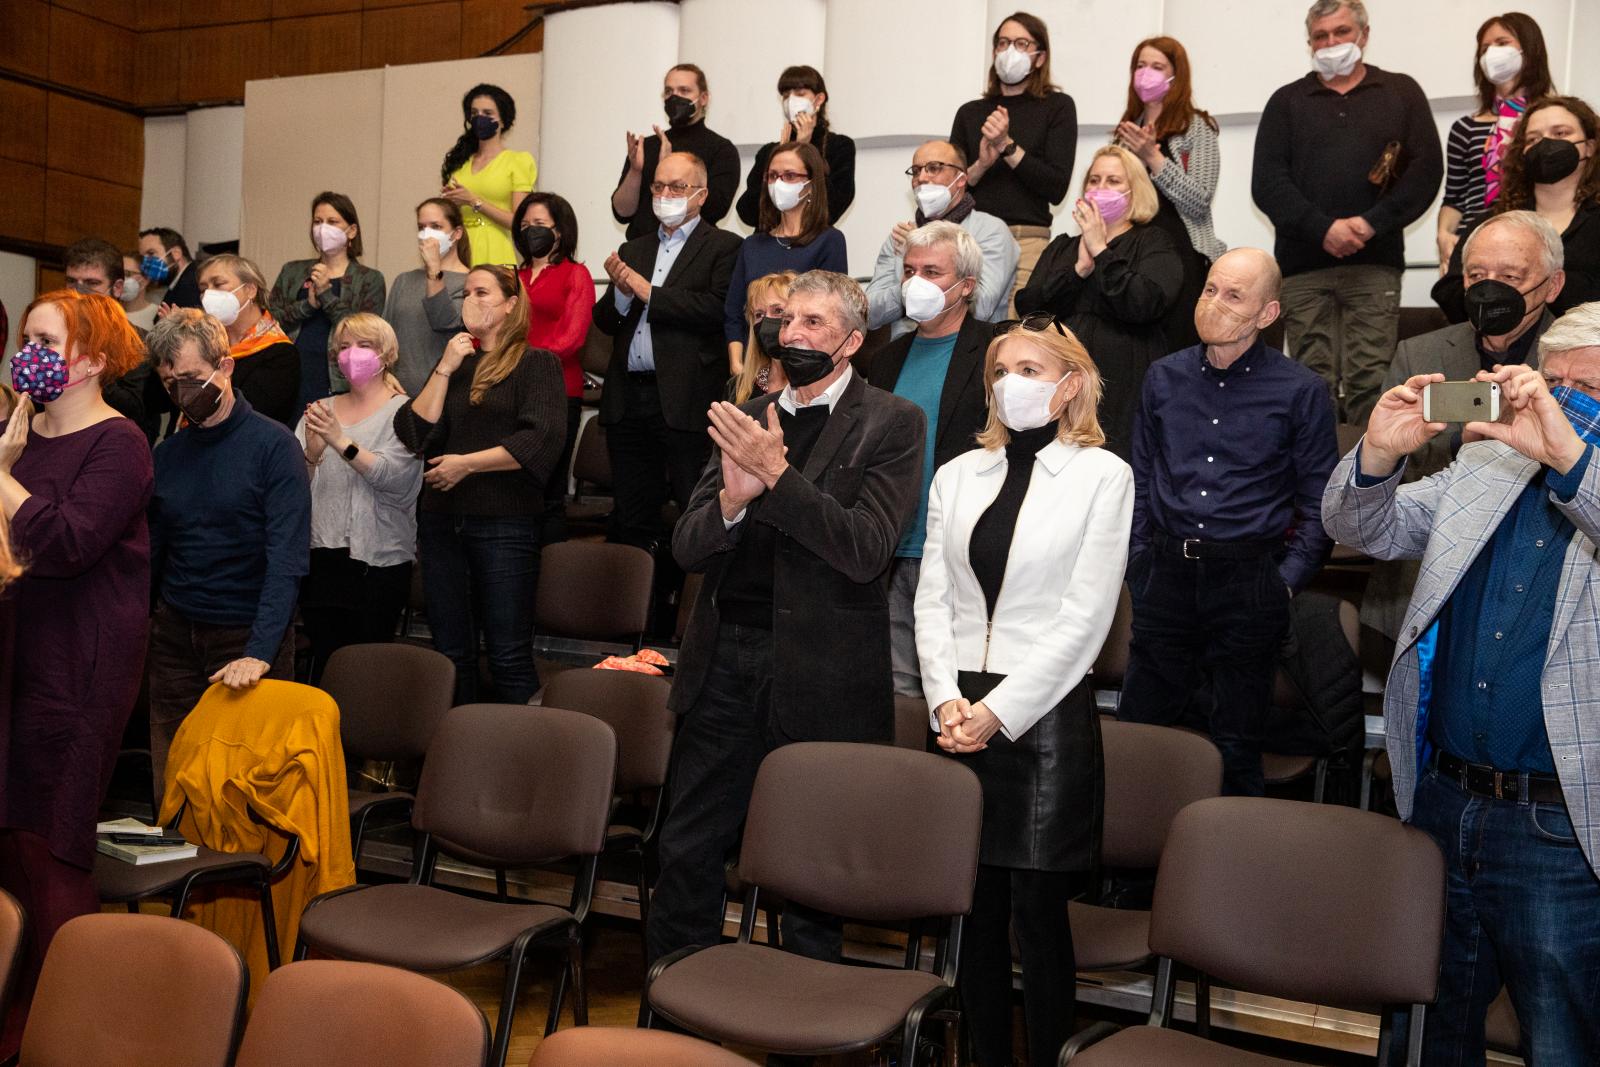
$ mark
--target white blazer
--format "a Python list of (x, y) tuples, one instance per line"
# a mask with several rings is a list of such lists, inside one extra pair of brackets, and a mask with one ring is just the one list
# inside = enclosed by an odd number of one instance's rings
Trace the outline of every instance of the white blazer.
[(970, 563), (969, 544), (975, 524), (999, 493), (1008, 465), (1004, 450), (976, 449), (956, 458), (937, 470), (930, 493), (924, 551), (915, 604), (916, 641), (931, 729), (940, 730), (935, 709), (958, 696), (957, 671), (986, 671), (1007, 676), (984, 700), (1011, 741), (1018, 739), (1086, 677), (1100, 651), (1114, 618), (1127, 560), (1134, 496), (1131, 467), (1110, 452), (1055, 440), (1038, 452), (1025, 498), (1020, 509), (991, 628), (985, 597)]

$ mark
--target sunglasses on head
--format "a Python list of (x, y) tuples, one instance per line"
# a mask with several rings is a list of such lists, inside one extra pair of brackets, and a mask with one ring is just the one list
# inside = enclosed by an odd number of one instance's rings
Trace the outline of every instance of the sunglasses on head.
[(1058, 334), (1064, 337), (1069, 336), (1058, 316), (1048, 311), (1037, 311), (1022, 317), (1004, 320), (996, 324), (996, 334), (1003, 333), (1013, 327), (1019, 326), (1027, 331), (1039, 332), (1053, 326)]

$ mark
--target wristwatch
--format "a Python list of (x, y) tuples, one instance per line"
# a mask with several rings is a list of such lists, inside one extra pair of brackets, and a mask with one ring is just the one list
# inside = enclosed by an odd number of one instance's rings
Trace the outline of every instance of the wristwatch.
[(444, 271), (442, 269), (436, 273), (429, 273), (427, 277), (431, 280), (442, 280)]
[(359, 453), (360, 449), (358, 444), (353, 441), (341, 453), (342, 457), (347, 461), (353, 461)]
[(1002, 159), (1007, 159), (1013, 155), (1020, 147), (1018, 143), (1013, 140), (1008, 143), (1006, 147), (999, 152), (998, 156)]

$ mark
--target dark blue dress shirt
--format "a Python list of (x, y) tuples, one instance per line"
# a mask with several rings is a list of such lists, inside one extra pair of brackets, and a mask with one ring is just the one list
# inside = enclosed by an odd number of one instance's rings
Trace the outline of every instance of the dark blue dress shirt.
[(1157, 530), (1175, 538), (1228, 542), (1286, 539), (1287, 552), (1279, 570), (1292, 591), (1303, 589), (1326, 559), (1332, 546), (1320, 519), (1322, 493), (1339, 458), (1332, 401), (1321, 377), (1259, 341), (1225, 371), (1208, 362), (1203, 345), (1186, 348), (1153, 364), (1147, 373), (1135, 424), (1132, 459), (1136, 490), (1131, 549), (1134, 556), (1147, 549)]

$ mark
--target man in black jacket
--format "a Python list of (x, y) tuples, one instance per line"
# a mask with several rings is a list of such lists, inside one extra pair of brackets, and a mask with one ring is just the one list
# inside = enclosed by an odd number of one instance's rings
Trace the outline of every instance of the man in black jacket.
[(660, 515), (669, 488), (680, 509), (685, 509), (712, 447), (706, 436), (706, 412), (727, 379), (726, 350), (722, 338), (723, 308), (741, 239), (700, 216), (707, 197), (705, 164), (689, 153), (673, 153), (660, 162), (650, 191), (659, 228), (627, 242), (604, 262), (612, 283), (595, 304), (595, 326), (615, 339), (598, 416), (605, 429), (614, 482), (614, 507), (610, 540), (650, 548), (663, 538)]
[(143, 258), (144, 272), (153, 286), (166, 286), (160, 302), (165, 307), (201, 307), (197, 264), (191, 257), (188, 245), (181, 234), (170, 228), (158, 227), (141, 231), (139, 235), (138, 251)]
[(690, 62), (673, 66), (664, 76), (662, 98), (669, 128), (654, 127), (654, 135), (627, 133), (627, 156), (617, 185), (610, 200), (615, 221), (626, 225), (626, 237), (631, 240), (649, 234), (658, 222), (652, 211), (651, 183), (659, 180), (658, 163), (673, 152), (687, 152), (700, 157), (707, 171), (706, 190), (700, 201), (702, 214), (710, 223), (717, 223), (727, 214), (739, 187), (740, 159), (734, 143), (704, 125), (711, 98), (703, 70)]
[[(724, 861), (739, 839), (758, 766), (768, 751), (795, 741), (890, 742), (894, 724), (886, 579), (893, 552), (916, 508), (926, 420), (916, 405), (866, 383), (849, 365), (866, 334), (867, 304), (860, 287), (843, 275), (811, 270), (792, 284), (778, 351), (790, 383), (784, 390), (735, 406), (719, 402), (709, 414), (715, 453), (673, 537), (674, 556), (685, 569), (706, 574), (683, 643), (669, 705), (681, 716), (675, 740), (667, 821), (660, 837), (660, 869), (646, 933), (651, 960), (688, 946), (714, 944), (720, 936)], [(838, 919), (790, 906), (782, 919), (784, 947), (814, 958), (837, 960), (842, 945)]]
[(972, 307), (984, 263), (983, 253), (974, 236), (957, 224), (938, 219), (908, 233), (900, 282), (902, 305), (910, 318), (918, 322), (915, 332), (897, 338), (875, 354), (862, 370), (873, 384), (919, 405), (928, 423), (918, 510), (896, 549), (890, 577), (889, 600), (894, 688), (898, 695), (922, 697), (916, 644), (914, 609), (925, 531), (929, 491), (936, 468), (974, 447), (987, 417), (987, 387), (981, 370), (996, 326), (976, 319)]

